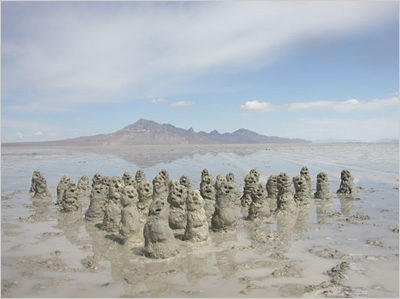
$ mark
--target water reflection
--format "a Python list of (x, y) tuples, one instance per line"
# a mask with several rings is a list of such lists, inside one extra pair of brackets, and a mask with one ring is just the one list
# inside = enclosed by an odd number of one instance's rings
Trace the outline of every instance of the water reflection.
[(308, 207), (299, 207), (298, 209), (298, 213), (296, 222), (294, 226), (293, 232), (294, 232), (299, 235), (300, 239), (303, 239), (305, 233), (308, 232), (308, 223), (310, 216), (312, 208), (312, 206)]
[(320, 199), (316, 198), (315, 201), (317, 217), (317, 223), (320, 224), (325, 224), (327, 221), (329, 215), (330, 215), (333, 203), (333, 198), (327, 199)]
[(349, 216), (351, 213), (353, 208), (354, 202), (356, 199), (354, 197), (350, 197), (342, 194), (338, 194), (339, 199), (340, 201), (340, 205), (341, 213), (345, 216)]

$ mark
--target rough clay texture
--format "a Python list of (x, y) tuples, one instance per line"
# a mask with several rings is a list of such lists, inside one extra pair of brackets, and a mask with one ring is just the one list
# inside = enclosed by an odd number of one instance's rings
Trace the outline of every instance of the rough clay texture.
[(179, 253), (178, 252), (173, 232), (169, 226), (168, 222), (169, 216), (169, 205), (166, 200), (159, 199), (155, 199), (152, 203), (149, 210), (149, 216), (146, 222), (143, 233), (145, 242), (144, 251), (145, 256), (157, 259), (162, 258), (166, 258), (174, 256)]
[(96, 184), (92, 189), (89, 206), (85, 214), (85, 219), (92, 222), (97, 223), (102, 222), (104, 218), (104, 213), (107, 200), (107, 196), (108, 192), (106, 194), (105, 187), (103, 184)]
[(79, 195), (79, 196), (84, 197), (90, 196), (91, 192), (91, 188), (89, 184), (89, 178), (85, 175), (81, 177), (78, 182), (77, 187)]
[(268, 179), (266, 186), (268, 196), (267, 199), (269, 206), (271, 211), (275, 211), (277, 208), (277, 201), (279, 193), (277, 180), (277, 176), (273, 175), (271, 175)]
[(123, 176), (122, 177), (123, 183), (124, 181), (124, 186), (134, 186), (136, 189), (137, 182), (134, 180), (129, 172), (124, 172)]
[(187, 199), (187, 211), (188, 209), (187, 218), (187, 223), (184, 235), (184, 239), (195, 242), (207, 241), (209, 237), (209, 227), (207, 219), (203, 205), (203, 199), (200, 194), (199, 190), (193, 190), (190, 195)]
[(47, 182), (43, 175), (40, 171), (36, 170), (33, 174), (32, 177), (32, 181), (30, 190), (30, 194), (32, 197), (32, 199), (39, 200), (46, 200), (44, 199), (51, 200), (52, 196), (47, 187)]
[(168, 171), (164, 169), (162, 169), (159, 173), (159, 174), (163, 180), (164, 182), (164, 184), (167, 190), (167, 196), (169, 192), (169, 184), (170, 180)]
[(261, 184), (257, 184), (251, 193), (252, 201), (251, 205), (250, 205), (247, 219), (253, 221), (261, 221), (265, 220), (271, 215), (270, 210), (267, 199), (267, 191), (263, 185)]
[(221, 184), (221, 187), (217, 191), (215, 212), (212, 218), (212, 229), (216, 231), (226, 230), (235, 230), (236, 228), (238, 218), (237, 209), (235, 187), (232, 182), (226, 182)]
[(103, 176), (99, 173), (97, 173), (93, 176), (92, 181), (92, 188), (97, 184), (101, 184), (103, 180)]
[(345, 169), (346, 170), (342, 170), (341, 175), (341, 180), (340, 187), (337, 191), (337, 193), (339, 193), (347, 195), (351, 197), (355, 197), (358, 196), (358, 192), (357, 191), (354, 183), (354, 179), (350, 171)]
[(299, 175), (294, 177), (293, 178), (293, 183), (295, 190), (295, 192), (294, 199), (298, 206), (301, 207), (307, 208), (312, 206), (312, 198), (310, 192), (309, 186), (304, 176), (303, 175)]
[(304, 177), (307, 183), (308, 189), (311, 196), (312, 196), (312, 182), (310, 174), (308, 169), (305, 165), (300, 171), (300, 175)]
[(152, 201), (153, 189), (152, 183), (146, 180), (142, 180), (138, 186), (138, 200), (137, 207), (140, 214), (140, 218), (142, 223), (146, 223), (145, 222), (148, 216), (149, 210), (150, 205)]
[(136, 174), (135, 175), (135, 180), (138, 187), (143, 181), (146, 181), (146, 176), (144, 171), (142, 170), (137, 170)]
[(279, 192), (278, 197), (277, 206), (278, 212), (284, 213), (288, 212), (290, 213), (295, 211), (297, 207), (293, 194), (291, 190), (291, 185), (290, 180), (287, 174), (286, 173), (283, 173), (279, 174), (277, 179)]
[(186, 217), (186, 202), (188, 195), (186, 187), (177, 181), (173, 180), (170, 186), (170, 190), (168, 198), (168, 203), (170, 204), (169, 223), (170, 228), (174, 230), (185, 229), (187, 220)]
[(168, 195), (168, 191), (169, 187), (166, 186), (165, 182), (165, 178), (158, 174), (153, 180), (153, 193), (152, 197), (153, 201), (160, 199), (166, 201), (167, 201)]
[(243, 195), (240, 200), (241, 200), (241, 205), (244, 207), (248, 207), (250, 206), (252, 201), (251, 196), (252, 191), (258, 183), (258, 181), (257, 177), (254, 172), (252, 173), (250, 173), (245, 176), (244, 181), (245, 184), (243, 190)]
[(77, 186), (73, 181), (70, 181), (70, 182), (68, 186), (63, 195), (62, 206), (61, 212), (75, 212), (80, 210), (81, 208), (78, 197), (79, 197), (79, 194)]
[(328, 177), (326, 173), (322, 172), (317, 175), (317, 180), (316, 191), (314, 195), (315, 198), (324, 199), (329, 199), (333, 197), (330, 186), (328, 181)]
[(123, 206), (121, 213), (121, 219), (120, 223), (119, 232), (120, 239), (123, 244), (128, 243), (141, 243), (143, 239), (143, 226), (140, 221), (140, 215), (137, 206), (138, 198), (138, 194), (136, 190), (132, 185), (128, 185), (123, 188), (121, 195), (121, 202)]
[(57, 186), (57, 196), (56, 205), (58, 205), (62, 203), (63, 195), (65, 191), (65, 189), (66, 191), (70, 182), (70, 177), (68, 176), (63, 176)]

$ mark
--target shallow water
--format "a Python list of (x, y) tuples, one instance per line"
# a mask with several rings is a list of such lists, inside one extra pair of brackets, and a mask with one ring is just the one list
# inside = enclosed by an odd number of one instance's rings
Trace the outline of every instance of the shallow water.
[[(398, 233), (391, 231), (399, 225), (398, 162), (398, 144), (317, 144), (291, 145), (268, 145), (252, 148), (243, 145), (228, 150), (211, 147), (208, 152), (189, 152), (178, 158), (157, 153), (157, 164), (151, 163), (132, 149), (130, 155), (95, 153), (73, 149), (2, 146), (2, 295), (12, 297), (254, 297), (323, 297), (327, 296), (398, 297), (399, 262), (398, 255)], [(290, 177), (298, 175), (302, 166), (308, 166), (315, 187), (316, 175), (322, 171), (327, 172), (333, 194), (339, 187), (341, 170), (346, 168), (351, 171), (360, 190), (360, 200), (341, 200), (335, 196), (332, 203), (316, 203), (309, 212), (296, 219), (282, 219), (257, 227), (240, 218), (237, 233), (211, 233), (210, 243), (196, 245), (178, 240), (181, 253), (176, 257), (161, 261), (150, 260), (142, 256), (141, 248), (120, 245), (82, 218), (89, 199), (84, 199), (82, 215), (60, 214), (54, 206), (40, 206), (33, 204), (28, 192), (33, 171), (37, 169), (43, 172), (55, 202), (57, 184), (63, 175), (69, 175), (75, 183), (83, 174), (91, 178), (97, 172), (110, 177), (129, 171), (133, 176), (139, 168), (139, 164), (150, 181), (162, 169), (168, 170), (171, 179), (178, 179), (184, 174), (190, 177), (194, 189), (199, 189), (201, 169), (207, 168), (215, 176), (233, 172), (241, 191), (244, 177), (254, 167), (261, 173), (260, 182), (265, 183), (270, 175), (286, 172)], [(331, 278), (324, 272), (343, 261), (350, 262), (346, 277), (338, 288), (311, 291), (305, 286), (316, 285)], [(345, 256), (330, 259), (318, 256), (314, 252), (323, 249), (339, 249)], [(292, 270), (281, 277), (275, 274), (286, 266)], [(279, 242), (266, 239), (269, 234), (280, 236)]]

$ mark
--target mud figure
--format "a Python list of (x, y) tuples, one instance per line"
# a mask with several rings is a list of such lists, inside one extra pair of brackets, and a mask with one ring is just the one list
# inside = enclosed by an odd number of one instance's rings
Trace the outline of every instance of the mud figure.
[(108, 197), (110, 189), (111, 183), (111, 178), (107, 176), (105, 176), (104, 178), (103, 176), (101, 183), (103, 186), (103, 190)]
[(45, 177), (43, 175), (39, 170), (35, 170), (32, 175), (31, 184), (30, 190), (29, 191), (32, 198), (35, 195), (37, 183), (42, 179)]
[(312, 182), (310, 174), (308, 169), (305, 165), (304, 167), (302, 167), (300, 171), (300, 175), (304, 177), (306, 181), (309, 191), (309, 193), (312, 197)]
[(277, 208), (277, 202), (279, 191), (278, 189), (277, 176), (271, 175), (268, 179), (266, 186), (267, 191), (268, 195), (267, 200), (271, 211), (275, 211)]
[(294, 185), (295, 191), (294, 199), (298, 206), (301, 207), (308, 208), (312, 206), (312, 198), (311, 198), (309, 186), (307, 182), (305, 177), (303, 175), (294, 176), (292, 180)]
[(155, 199), (152, 203), (149, 210), (149, 216), (144, 227), (144, 232), (143, 232), (145, 244), (144, 247), (144, 252), (145, 256), (157, 259), (162, 258), (166, 258), (174, 256), (178, 253), (177, 247), (173, 232), (168, 223), (170, 209), (167, 200)]
[(89, 184), (89, 178), (85, 175), (81, 177), (78, 182), (77, 187), (79, 195), (79, 196), (84, 197), (85, 197), (89, 196), (91, 192), (91, 188)]
[(169, 186), (168, 188), (165, 184), (165, 180), (159, 173), (153, 180), (153, 193), (152, 197), (153, 201), (157, 199), (159, 199), (167, 201), (168, 196), (168, 192)]
[(68, 176), (63, 176), (57, 186), (57, 196), (56, 205), (58, 205), (62, 203), (63, 195), (66, 189), (67, 189), (70, 182), (70, 177)]
[(238, 203), (238, 205), (240, 205), (240, 201), (241, 195), (239, 188), (238, 188), (236, 183), (234, 174), (231, 172), (226, 175), (226, 181), (231, 183), (235, 186), (235, 190)]
[(353, 197), (359, 196), (357, 191), (354, 183), (354, 179), (352, 175), (349, 170), (342, 170), (341, 175), (341, 180), (340, 187), (337, 191), (337, 193), (342, 194)]
[(101, 184), (103, 179), (103, 176), (99, 173), (97, 173), (93, 176), (92, 181), (92, 188), (97, 184)]
[(187, 222), (186, 229), (184, 235), (184, 239), (189, 241), (198, 242), (207, 241), (209, 237), (209, 227), (207, 219), (203, 205), (203, 199), (200, 194), (199, 190), (193, 190), (190, 195), (187, 199), (187, 208), (188, 212), (187, 217)]
[(328, 177), (326, 173), (322, 172), (317, 175), (317, 180), (316, 191), (314, 195), (315, 198), (322, 199), (329, 199), (333, 198), (333, 197), (330, 186), (328, 181)]
[(143, 181), (146, 181), (146, 176), (144, 171), (142, 170), (137, 170), (136, 174), (135, 175), (135, 180), (137, 184), (138, 187)]
[(123, 206), (121, 213), (121, 219), (119, 229), (119, 236), (122, 244), (131, 243), (141, 243), (143, 240), (143, 227), (140, 221), (140, 215), (137, 206), (138, 198), (138, 194), (135, 188), (130, 185), (128, 185), (123, 188), (121, 195), (121, 202)]
[(253, 173), (250, 173), (245, 176), (244, 181), (245, 184), (243, 190), (243, 195), (240, 200), (241, 200), (241, 203), (242, 207), (246, 207), (248, 208), (251, 204), (252, 198), (251, 200), (251, 195), (252, 191), (255, 187), (257, 185), (258, 181), (257, 177), (254, 175), (254, 171)]
[(226, 182), (226, 177), (221, 174), (220, 174), (216, 177), (215, 188), (216, 192), (220, 189), (221, 185)]
[(296, 211), (297, 207), (293, 194), (291, 190), (291, 185), (290, 180), (287, 174), (286, 173), (282, 173), (277, 176), (278, 189), (279, 191), (277, 205), (278, 212), (284, 213), (289, 212), (291, 213)]
[(250, 205), (247, 219), (253, 221), (262, 221), (267, 220), (270, 215), (271, 215), (270, 210), (267, 199), (267, 191), (263, 185), (261, 184), (257, 184), (251, 193), (252, 201), (251, 205)]
[[(103, 221), (101, 228), (107, 232), (114, 233), (120, 232), (119, 231), (119, 226), (121, 219), (121, 210), (120, 195), (112, 197), (109, 197), (105, 207), (105, 209)], [(114, 193), (114, 195), (116, 194), (118, 193)]]
[(163, 169), (159, 172), (159, 174), (164, 181), (165, 186), (167, 190), (167, 195), (169, 192), (169, 183), (170, 179), (169, 178), (169, 174), (167, 170)]
[(207, 169), (203, 169), (201, 176), (200, 190), (204, 184), (210, 184), (215, 185), (215, 182), (213, 176), (209, 173)]
[(90, 197), (90, 201), (89, 206), (85, 214), (85, 219), (92, 222), (96, 223), (100, 223), (103, 221), (104, 217), (105, 209), (107, 201), (107, 194), (104, 189), (106, 187), (102, 184), (96, 184), (93, 188)]
[(42, 200), (46, 201), (50, 201), (52, 200), (52, 196), (47, 187), (47, 182), (43, 175), (39, 172), (40, 173), (35, 176), (36, 177), (31, 179), (35, 182), (32, 182), (31, 190), (33, 190), (33, 193), (32, 200), (37, 200), (42, 201)]
[(238, 218), (237, 209), (235, 187), (232, 183), (224, 182), (218, 190), (216, 197), (216, 203), (215, 212), (212, 218), (212, 229), (216, 231), (222, 231), (235, 230), (236, 228)]
[(187, 220), (186, 217), (186, 202), (188, 195), (186, 187), (176, 181), (171, 181), (175, 183), (170, 184), (170, 192), (168, 198), (168, 203), (170, 204), (169, 225), (171, 229), (176, 230), (185, 229)]
[(189, 193), (190, 193), (192, 189), (191, 182), (188, 176), (183, 176), (185, 175), (181, 176), (180, 181), (179, 181), (181, 185), (182, 185), (187, 188), (186, 189), (189, 195)]
[(62, 206), (61, 212), (75, 212), (80, 211), (81, 207), (78, 199), (79, 195), (77, 185), (72, 181), (71, 180), (68, 186), (63, 195)]
[(120, 208), (122, 208), (122, 204), (120, 203), (120, 199), (121, 193), (125, 185), (121, 177), (117, 176), (113, 176), (115, 177), (112, 177), (109, 190), (109, 196), (108, 194), (109, 199), (114, 199), (115, 203), (117, 203), (118, 204)]
[(124, 186), (132, 186), (136, 188), (136, 181), (134, 180), (133, 179), (130, 173), (128, 172), (124, 172), (123, 176), (122, 177), (123, 183), (124, 181)]
[(215, 211), (216, 199), (216, 192), (214, 187), (213, 184), (209, 183), (210, 184), (204, 184), (201, 186), (200, 193), (201, 195), (204, 200), (204, 208), (205, 212), (208, 222), (209, 226), (211, 226), (211, 220), (213, 215)]
[(146, 221), (149, 211), (149, 207), (152, 201), (153, 188), (152, 184), (149, 181), (145, 180), (139, 184), (138, 193), (138, 198), (139, 200), (137, 204), (138, 210), (140, 214), (140, 218), (143, 223)]

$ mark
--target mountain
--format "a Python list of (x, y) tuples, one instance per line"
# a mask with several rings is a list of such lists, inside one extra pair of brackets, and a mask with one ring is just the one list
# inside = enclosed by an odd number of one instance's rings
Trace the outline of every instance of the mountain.
[(276, 143), (308, 143), (312, 141), (300, 139), (281, 138), (274, 136), (266, 136), (244, 129), (240, 129), (232, 133), (226, 133), (220, 134), (216, 129), (207, 134), (205, 131), (196, 132), (191, 128), (187, 130), (176, 127), (170, 124), (160, 124), (151, 120), (139, 119), (136, 123), (129, 125), (124, 128), (113, 133), (82, 137), (50, 142), (53, 144), (66, 143), (74, 145), (95, 145), (99, 146), (104, 145), (108, 146), (119, 145), (132, 145), (177, 144), (253, 144)]

